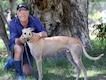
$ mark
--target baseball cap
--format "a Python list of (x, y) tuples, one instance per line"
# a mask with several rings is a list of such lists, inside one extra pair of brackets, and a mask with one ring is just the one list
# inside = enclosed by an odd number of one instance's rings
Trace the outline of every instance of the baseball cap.
[(17, 6), (17, 10), (29, 10), (28, 4), (24, 3), (22, 3)]

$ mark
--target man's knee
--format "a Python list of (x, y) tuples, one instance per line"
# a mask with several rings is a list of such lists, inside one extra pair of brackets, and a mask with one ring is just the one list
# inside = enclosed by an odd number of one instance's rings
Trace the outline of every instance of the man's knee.
[(19, 59), (21, 58), (21, 55), (23, 51), (23, 47), (24, 46), (15, 44), (14, 47), (14, 58)]
[(21, 45), (15, 44), (14, 47), (14, 51), (18, 52), (22, 52), (23, 50), (23, 45)]

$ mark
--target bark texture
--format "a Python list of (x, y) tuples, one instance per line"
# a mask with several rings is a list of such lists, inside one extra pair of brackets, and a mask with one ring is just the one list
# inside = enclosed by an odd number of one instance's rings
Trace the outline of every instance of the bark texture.
[(88, 0), (28, 0), (29, 5), (31, 6), (31, 10), (32, 14), (39, 17), (42, 21), (45, 26), (45, 27), (47, 30), (49, 36), (59, 35), (63, 35), (72, 36), (80, 38), (83, 43), (85, 47), (90, 48), (91, 46), (90, 42), (88, 26), (87, 27), (88, 23), (87, 21), (88, 13)]

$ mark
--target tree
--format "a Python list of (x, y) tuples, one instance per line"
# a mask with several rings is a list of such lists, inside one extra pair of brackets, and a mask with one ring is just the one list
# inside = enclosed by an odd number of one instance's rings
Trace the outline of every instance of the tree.
[(87, 19), (88, 21), (88, 0), (28, 0), (28, 2), (31, 6), (31, 8), (32, 14), (37, 16), (41, 19), (47, 30), (49, 36), (60, 35), (65, 35), (72, 36), (80, 38), (83, 43), (85, 47), (89, 48), (91, 47), (89, 35), (88, 24)]
[(8, 37), (6, 30), (5, 25), (7, 22), (5, 17), (2, 12), (3, 12), (1, 5), (0, 7), (0, 36), (2, 39), (7, 49), (8, 54), (10, 54), (8, 43), (9, 40)]
[(11, 17), (12, 19), (15, 15), (14, 9), (13, 11), (16, 1), (17, 0), (9, 0), (10, 7)]
[[(91, 47), (89, 35), (88, 24), (87, 20), (88, 14), (88, 0), (26, 0), (25, 3), (26, 1), (30, 4), (31, 14), (38, 16), (42, 21), (45, 26), (45, 27), (47, 30), (49, 36), (59, 35), (63, 35), (72, 36), (80, 38), (84, 45), (84, 46), (88, 48)], [(0, 22), (3, 27), (4, 25), (4, 23), (2, 21), (4, 18), (1, 17)], [(14, 1), (13, 0), (9, 0), (11, 5), (12, 6), (13, 6)], [(5, 44), (9, 43), (8, 42), (8, 38), (6, 42), (4, 41)], [(12, 7), (11, 8), (12, 11)]]

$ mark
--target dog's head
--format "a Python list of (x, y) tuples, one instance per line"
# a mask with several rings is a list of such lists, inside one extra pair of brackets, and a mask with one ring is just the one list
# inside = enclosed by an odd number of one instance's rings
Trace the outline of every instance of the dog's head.
[(22, 36), (27, 40), (25, 41), (29, 41), (30, 40), (32, 36), (32, 31), (35, 29), (31, 28), (24, 28), (22, 31)]

